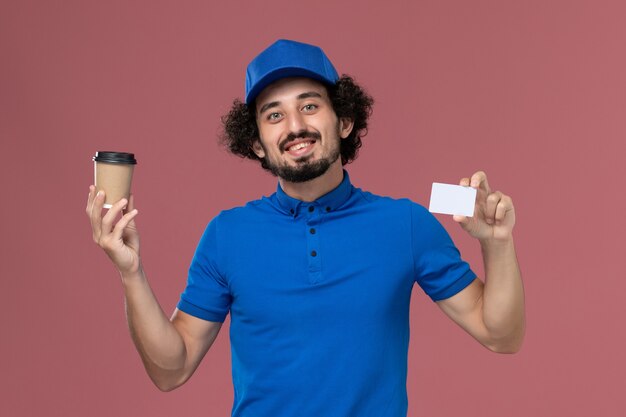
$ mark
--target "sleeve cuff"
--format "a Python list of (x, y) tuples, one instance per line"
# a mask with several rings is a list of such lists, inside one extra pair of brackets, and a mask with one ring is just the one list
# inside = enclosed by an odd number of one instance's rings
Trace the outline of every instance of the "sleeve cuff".
[(177, 305), (178, 309), (188, 314), (201, 319), (209, 321), (218, 322), (224, 322), (225, 319), (228, 312), (222, 314), (206, 310), (182, 299), (181, 298)]
[(434, 301), (440, 301), (451, 297), (455, 295), (464, 289), (470, 284), (477, 278), (476, 274), (472, 270), (468, 270), (465, 274), (458, 279), (450, 286), (433, 294), (429, 294), (430, 298)]

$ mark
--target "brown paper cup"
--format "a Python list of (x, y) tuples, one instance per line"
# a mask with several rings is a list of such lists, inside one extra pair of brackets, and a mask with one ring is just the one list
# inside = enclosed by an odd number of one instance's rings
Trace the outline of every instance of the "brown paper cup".
[(136, 162), (133, 154), (117, 152), (98, 152), (94, 158), (94, 171), (96, 192), (102, 190), (105, 192), (105, 199), (104, 208), (109, 208), (123, 198), (129, 199), (133, 173)]

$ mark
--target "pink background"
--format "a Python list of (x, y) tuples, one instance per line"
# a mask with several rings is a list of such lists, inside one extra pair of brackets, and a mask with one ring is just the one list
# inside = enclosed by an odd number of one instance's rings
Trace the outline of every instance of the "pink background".
[[(144, 263), (155, 292), (168, 315), (177, 302), (194, 248), (207, 222), (221, 210), (273, 192), (277, 182), (256, 165), (228, 155), (215, 144), (220, 120), (234, 97), (243, 95), (245, 65), (255, 54), (280, 36), (322, 45), (340, 72), (354, 75), (378, 101), (360, 158), (349, 168), (354, 184), (375, 193), (410, 198), (427, 206), (432, 181), (453, 183), (481, 168), (487, 172), (492, 186), (514, 197), (518, 219), (515, 236), (526, 288), (528, 328), (524, 348), (516, 355), (496, 355), (485, 350), (453, 324), (416, 287), (412, 300), (408, 416), (618, 416), (625, 408), (624, 271), (617, 267), (625, 246), (624, 141), (626, 130), (626, 7), (622, 1), (366, 1), (305, 3), (279, 0), (270, 2), (60, 1), (2, 1), (0, 5), (0, 162), (2, 242), (0, 267), (1, 341), (0, 415), (9, 416), (229, 416), (232, 401), (228, 323), (190, 383), (173, 393), (161, 393), (151, 384), (132, 345), (125, 323), (121, 286), (114, 268), (93, 242), (84, 209), (92, 173), (91, 157), (98, 149), (136, 152), (139, 162), (134, 183)], [(439, 216), (466, 258), (481, 275), (479, 247), (446, 216)]]

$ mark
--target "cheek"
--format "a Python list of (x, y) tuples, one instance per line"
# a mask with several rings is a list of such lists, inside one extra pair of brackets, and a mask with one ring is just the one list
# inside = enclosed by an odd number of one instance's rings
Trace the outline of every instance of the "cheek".
[(260, 139), (263, 138), (263, 142), (267, 148), (268, 144), (270, 144), (276, 141), (280, 132), (276, 126), (265, 126), (258, 129)]

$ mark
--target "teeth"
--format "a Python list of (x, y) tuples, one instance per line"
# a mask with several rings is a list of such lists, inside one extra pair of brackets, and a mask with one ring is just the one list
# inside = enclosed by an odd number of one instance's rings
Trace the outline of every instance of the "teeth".
[(291, 147), (290, 148), (289, 150), (295, 151), (301, 149), (310, 145), (310, 142), (303, 142), (298, 144), (297, 144)]

